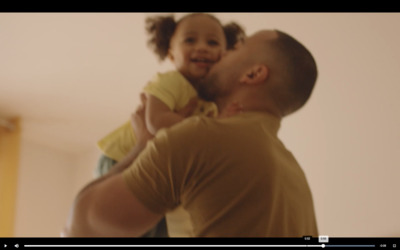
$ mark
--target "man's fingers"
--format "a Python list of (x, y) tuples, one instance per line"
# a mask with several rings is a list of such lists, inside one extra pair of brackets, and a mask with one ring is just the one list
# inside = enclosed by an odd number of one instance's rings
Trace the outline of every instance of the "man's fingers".
[(194, 97), (190, 99), (188, 103), (190, 105), (196, 105), (198, 101), (198, 98), (196, 97)]
[(141, 103), (138, 106), (134, 114), (132, 115), (136, 114), (140, 115), (144, 114), (145, 107), (147, 98), (145, 94), (143, 93), (141, 93), (140, 96)]
[(141, 93), (140, 96), (141, 101), (142, 105), (145, 105), (147, 100), (147, 97), (145, 93)]
[(208, 117), (214, 117), (215, 115), (213, 110), (211, 111), (210, 111), (205, 115)]
[(198, 100), (197, 96), (189, 100), (188, 104), (180, 110), (179, 109), (178, 114), (182, 115), (183, 117), (187, 117), (191, 115), (197, 106)]

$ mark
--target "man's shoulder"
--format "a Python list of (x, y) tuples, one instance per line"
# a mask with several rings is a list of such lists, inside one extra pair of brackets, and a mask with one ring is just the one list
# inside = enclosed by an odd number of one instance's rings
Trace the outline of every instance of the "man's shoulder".
[(181, 130), (192, 131), (209, 129), (209, 125), (210, 125), (215, 122), (215, 118), (211, 118), (203, 115), (195, 115), (197, 116), (192, 116), (185, 119), (181, 122), (171, 127), (171, 131), (177, 131)]
[(178, 139), (178, 138), (182, 139), (193, 140), (199, 137), (209, 136), (208, 135), (211, 131), (212, 124), (215, 123), (214, 118), (210, 118), (205, 116), (191, 116), (180, 122), (176, 124), (171, 127), (162, 129), (158, 132), (164, 133), (164, 136), (168, 138)]

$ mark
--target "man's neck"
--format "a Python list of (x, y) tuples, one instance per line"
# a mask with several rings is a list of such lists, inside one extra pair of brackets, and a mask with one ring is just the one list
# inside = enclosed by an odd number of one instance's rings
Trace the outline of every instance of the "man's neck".
[(218, 107), (219, 113), (218, 118), (224, 118), (233, 116), (239, 114), (249, 112), (264, 112), (272, 115), (280, 119), (284, 116), (280, 113), (279, 109), (272, 105), (267, 105), (267, 103), (260, 104), (258, 103), (253, 102), (235, 101), (226, 101), (218, 100), (220, 101), (216, 101), (216, 103)]

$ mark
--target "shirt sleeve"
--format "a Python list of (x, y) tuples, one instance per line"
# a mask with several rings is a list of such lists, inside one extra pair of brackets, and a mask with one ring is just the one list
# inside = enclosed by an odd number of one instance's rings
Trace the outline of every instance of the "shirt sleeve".
[(150, 141), (131, 166), (122, 173), (129, 188), (140, 201), (153, 212), (163, 214), (179, 205), (180, 201), (180, 193), (179, 182), (180, 176), (177, 172), (180, 166), (171, 166), (171, 148), (169, 144), (165, 130), (160, 130), (156, 137), (151, 141)]
[(184, 107), (188, 103), (189, 99), (197, 95), (196, 91), (186, 79), (179, 73), (175, 71), (171, 71), (166, 73), (159, 73), (145, 86), (144, 91), (156, 97), (168, 106), (172, 110), (178, 110)]

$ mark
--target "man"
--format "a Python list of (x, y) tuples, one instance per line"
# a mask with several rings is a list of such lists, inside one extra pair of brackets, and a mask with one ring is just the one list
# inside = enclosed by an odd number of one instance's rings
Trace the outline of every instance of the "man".
[(145, 129), (143, 118), (143, 109), (138, 110), (134, 118), (134, 128), (138, 135), (138, 143), (124, 163), (123, 162), (108, 175), (90, 184), (80, 192), (73, 207), (72, 213), (64, 233), (68, 236), (108, 236), (125, 237), (140, 236), (157, 223), (165, 213), (181, 204), (190, 214), (195, 236), (204, 237), (300, 237), (306, 235), (318, 236), (311, 192), (304, 174), (296, 160), (277, 137), (281, 119), (302, 107), (309, 98), (316, 80), (317, 72), (315, 61), (307, 49), (287, 34), (273, 30), (263, 30), (249, 37), (236, 51), (230, 52), (213, 67), (204, 82), (197, 87), (201, 97), (217, 103), (220, 113), (219, 119), (204, 117), (193, 117), (159, 133), (147, 143), (151, 136)]

